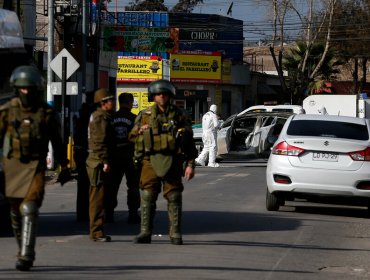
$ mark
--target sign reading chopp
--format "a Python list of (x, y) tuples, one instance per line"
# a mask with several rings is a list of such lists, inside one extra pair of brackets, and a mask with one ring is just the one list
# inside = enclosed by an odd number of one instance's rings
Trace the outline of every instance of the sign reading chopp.
[(208, 82), (217, 83), (221, 83), (221, 55), (218, 53), (213, 53), (211, 54), (171, 54), (171, 70), (170, 75), (171, 81), (186, 82), (197, 82), (210, 83)]

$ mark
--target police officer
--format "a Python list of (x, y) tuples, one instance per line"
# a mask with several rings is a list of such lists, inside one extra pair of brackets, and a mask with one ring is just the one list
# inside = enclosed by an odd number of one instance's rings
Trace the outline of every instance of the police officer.
[(46, 161), (49, 140), (52, 142), (54, 155), (60, 164), (62, 169), (58, 179), (63, 184), (70, 179), (70, 172), (67, 167), (68, 161), (66, 155), (66, 150), (62, 142), (60, 124), (57, 118), (56, 112), (43, 101), (44, 80), (37, 68), (30, 66), (19, 66), (13, 72), (10, 79), (10, 84), (14, 87), (16, 96), (0, 108), (0, 139), (3, 146), (4, 165), (6, 185), (6, 195), (9, 200), (11, 208), (11, 221), (13, 230), (19, 249), (16, 269), (27, 272), (33, 265), (35, 258), (36, 231), (38, 220), (38, 215), (44, 196)]
[(123, 93), (118, 96), (120, 109), (113, 115), (113, 124), (115, 131), (115, 145), (113, 155), (113, 161), (111, 169), (111, 184), (107, 190), (106, 201), (106, 222), (114, 222), (114, 209), (117, 205), (117, 194), (123, 177), (125, 174), (127, 186), (127, 204), (129, 212), (128, 219), (128, 223), (134, 224), (140, 222), (140, 217), (138, 214), (138, 210), (140, 206), (139, 179), (139, 174), (137, 174), (133, 159), (134, 153), (134, 144), (128, 140), (128, 135), (133, 127), (136, 116), (131, 110), (133, 106), (134, 99), (132, 93)]
[(151, 83), (148, 88), (149, 98), (154, 100), (155, 104), (147, 109), (140, 112), (135, 121), (135, 125), (130, 134), (130, 139), (135, 142), (135, 159), (141, 162), (141, 175), (140, 179), (141, 199), (141, 233), (134, 239), (134, 243), (151, 243), (152, 228), (156, 205), (156, 201), (163, 185), (163, 195), (168, 203), (169, 227), (169, 235), (172, 244), (179, 245), (183, 244), (181, 229), (182, 203), (182, 193), (184, 188), (182, 182), (182, 175), (187, 180), (194, 178), (194, 160), (197, 154), (193, 138), (193, 134), (191, 126), (191, 119), (185, 112), (174, 105), (171, 102), (175, 94), (175, 88), (169, 81), (163, 80), (158, 80)]
[(89, 124), (88, 133), (88, 140), (89, 154), (86, 163), (88, 176), (90, 181), (89, 198), (90, 237), (91, 240), (101, 242), (111, 242), (111, 236), (105, 235), (104, 228), (104, 216), (105, 212), (104, 205), (104, 193), (109, 179), (108, 174), (111, 165), (112, 155), (112, 149), (114, 142), (114, 132), (112, 124), (112, 116), (115, 106), (114, 95), (110, 94), (107, 89), (101, 88), (96, 91), (94, 95), (94, 103), (98, 106), (97, 110), (92, 113)]

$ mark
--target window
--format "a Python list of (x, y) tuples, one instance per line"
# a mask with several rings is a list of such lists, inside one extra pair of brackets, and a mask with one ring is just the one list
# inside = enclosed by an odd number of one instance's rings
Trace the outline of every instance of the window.
[(359, 140), (369, 140), (369, 135), (367, 127), (365, 124), (360, 124), (345, 122), (328, 121), (318, 120), (293, 120), (289, 125), (287, 132), (288, 135), (297, 136), (310, 136), (327, 137), (348, 139)]

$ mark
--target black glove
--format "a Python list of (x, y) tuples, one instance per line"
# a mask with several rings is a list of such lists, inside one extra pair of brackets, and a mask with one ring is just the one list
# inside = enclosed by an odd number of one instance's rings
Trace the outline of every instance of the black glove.
[(58, 174), (57, 182), (60, 182), (61, 186), (65, 185), (64, 184), (72, 179), (71, 173), (69, 168), (62, 168), (62, 169), (59, 175)]

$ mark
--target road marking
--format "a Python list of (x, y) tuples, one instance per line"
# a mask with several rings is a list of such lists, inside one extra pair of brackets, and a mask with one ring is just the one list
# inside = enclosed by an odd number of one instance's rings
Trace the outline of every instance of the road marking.
[(224, 177), (245, 177), (251, 175), (247, 173), (228, 173), (230, 174), (225, 174)]

